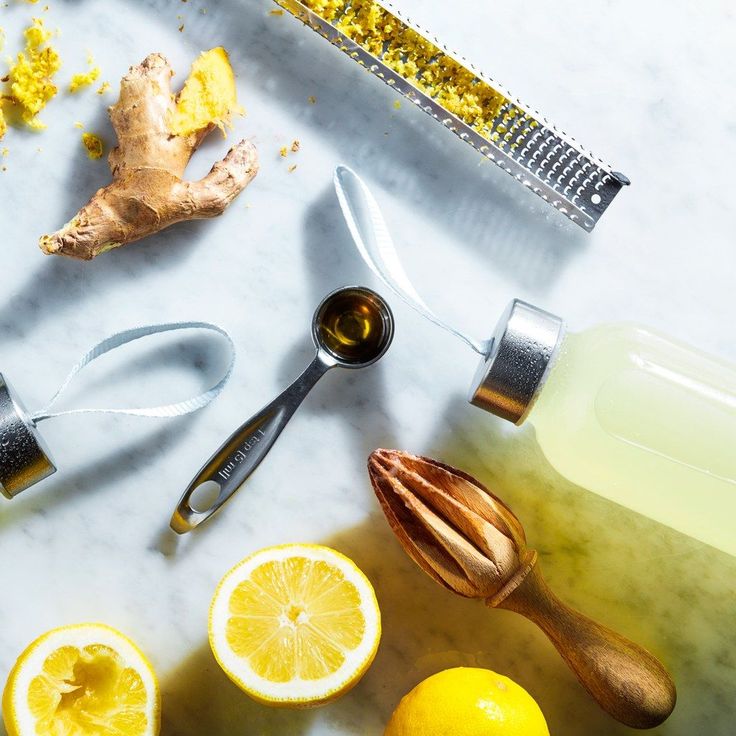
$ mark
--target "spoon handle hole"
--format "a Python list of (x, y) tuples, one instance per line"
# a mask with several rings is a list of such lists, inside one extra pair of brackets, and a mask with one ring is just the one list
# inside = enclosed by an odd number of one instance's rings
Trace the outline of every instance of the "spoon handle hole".
[(191, 508), (198, 513), (203, 513), (208, 511), (218, 502), (221, 492), (221, 488), (220, 484), (213, 480), (207, 480), (199, 485), (194, 489), (186, 500)]

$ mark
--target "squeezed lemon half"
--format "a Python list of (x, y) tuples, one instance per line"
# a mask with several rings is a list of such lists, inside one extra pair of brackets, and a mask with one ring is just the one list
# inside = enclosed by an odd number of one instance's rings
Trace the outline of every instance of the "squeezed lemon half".
[(132, 641), (116, 630), (101, 624), (81, 624), (55, 629), (38, 638), (21, 654), (10, 674), (3, 693), (2, 710), (8, 736), (156, 736), (160, 728), (160, 694), (155, 674), (149, 662)]
[(210, 644), (217, 661), (232, 681), (257, 701), (272, 705), (299, 707), (319, 705), (335, 699), (353, 687), (368, 669), (376, 654), (381, 634), (380, 612), (374, 591), (369, 581), (350, 559), (330, 548), (316, 545), (289, 544), (264, 549), (240, 562), (221, 580), (212, 602), (209, 621)]

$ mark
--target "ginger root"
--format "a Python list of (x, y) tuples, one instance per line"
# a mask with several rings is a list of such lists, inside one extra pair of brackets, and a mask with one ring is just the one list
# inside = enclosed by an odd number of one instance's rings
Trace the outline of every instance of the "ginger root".
[(104, 252), (151, 235), (177, 222), (219, 216), (258, 172), (257, 152), (252, 143), (244, 140), (233, 147), (224, 159), (215, 163), (209, 174), (199, 181), (185, 181), (182, 177), (192, 155), (209, 132), (229, 124), (231, 115), (241, 111), (237, 104), (234, 79), (225, 50), (217, 48), (202, 54), (192, 67), (192, 74), (177, 97), (171, 93), (172, 68), (164, 57), (156, 53), (150, 55), (123, 78), (118, 102), (110, 108), (110, 116), (119, 144), (108, 156), (113, 182), (102, 189), (58, 232), (40, 237), (39, 244), (43, 252), (88, 260)]

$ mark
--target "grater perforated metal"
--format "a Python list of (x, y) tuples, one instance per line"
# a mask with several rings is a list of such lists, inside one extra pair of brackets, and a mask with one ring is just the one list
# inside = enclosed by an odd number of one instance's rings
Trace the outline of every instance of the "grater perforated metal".
[[(446, 127), (578, 225), (587, 230), (592, 229), (622, 187), (629, 184), (629, 180), (579, 145), (573, 138), (558, 130), (546, 119), (513, 97), (499, 85), (406, 18), (388, 3), (367, 0), (274, 0), (278, 5), (288, 11)], [(390, 49), (385, 46), (377, 54), (370, 50), (347, 34), (351, 23), (340, 23), (359, 7), (363, 12), (370, 3), (371, 8), (398, 28), (415, 34), (422, 44), (436, 52), (427, 64), (449, 60), (472, 77), (473, 90), (489, 91), (494, 101), (492, 117), (481, 124), (468, 122), (448, 109), (421, 80), (426, 70), (420, 67), (412, 74), (391, 67), (386, 61)], [(317, 11), (328, 9), (329, 20)]]

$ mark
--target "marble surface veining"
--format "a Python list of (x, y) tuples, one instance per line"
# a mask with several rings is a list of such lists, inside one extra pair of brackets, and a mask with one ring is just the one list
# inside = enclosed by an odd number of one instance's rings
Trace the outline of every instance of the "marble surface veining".
[[(517, 511), (558, 595), (654, 651), (670, 666), (680, 692), (676, 712), (655, 734), (731, 736), (736, 722), (736, 560), (571, 485), (549, 468), (529, 430), (518, 430), (468, 405), (464, 398), (476, 362), (471, 352), (391, 298), (397, 317), (396, 342), (381, 364), (360, 373), (332, 373), (315, 389), (256, 475), (221, 516), (200, 532), (177, 542), (166, 529), (171, 510), (194, 471), (227, 433), (293, 379), (310, 357), (308, 327), (313, 308), (326, 292), (349, 281), (378, 287), (353, 250), (331, 187), (332, 169), (342, 161), (362, 173), (380, 199), (408, 269), (428, 302), (449, 320), (485, 338), (509, 297), (523, 297), (566, 317), (573, 329), (609, 320), (638, 320), (735, 361), (733, 162), (736, 158), (736, 21), (731, 3), (530, 1), (525, 4), (396, 0), (401, 8), (632, 179), (590, 236), (574, 227), (407, 103), (395, 110), (393, 93), (288, 15), (273, 17), (268, 0), (49, 0), (48, 23), (61, 29), (62, 82), (83, 68), (90, 50), (113, 86), (128, 67), (156, 49), (170, 57), (181, 79), (197, 51), (221, 43), (230, 50), (246, 112), (232, 135), (252, 137), (260, 151), (263, 171), (221, 220), (180, 226), (87, 264), (43, 256), (35, 245), (38, 235), (56, 228), (109, 176), (105, 163), (86, 159), (74, 121), (112, 138), (105, 111), (115, 95), (61, 94), (42, 116), (49, 126), (43, 134), (10, 131), (0, 181), (0, 368), (32, 409), (43, 404), (84, 349), (111, 332), (140, 323), (187, 319), (213, 320), (229, 328), (240, 350), (233, 380), (217, 403), (195, 416), (168, 422), (119, 417), (79, 416), (49, 421), (41, 427), (59, 468), (57, 475), (0, 508), (0, 680), (28, 641), (51, 626), (96, 619), (121, 628), (147, 650), (160, 676), (163, 690), (163, 733), (172, 736), (379, 734), (398, 699), (422, 677), (446, 666), (475, 662), (507, 674), (529, 689), (545, 711), (553, 735), (607, 736), (630, 733), (594, 705), (538, 630), (518, 616), (458, 599), (436, 586), (407, 559), (387, 528), (367, 481), (364, 459), (377, 445), (430, 454), (478, 475)], [(354, 558), (374, 582), (383, 611), (385, 635), (375, 665), (354, 691), (331, 707), (303, 712), (269, 710), (248, 700), (219, 672), (206, 643), (206, 610), (216, 582), (233, 563), (257, 548), (289, 540), (329, 543)], [(90, 370), (69, 397), (69, 404), (175, 399), (203, 385), (221, 368), (222, 350), (213, 339), (188, 336), (143, 344)], [(10, 0), (0, 8), (8, 54), (18, 48), (23, 24), (43, 7)], [(202, 175), (229, 145), (215, 134), (191, 162), (191, 176)], [(302, 150), (283, 160), (278, 149), (299, 138)]]

